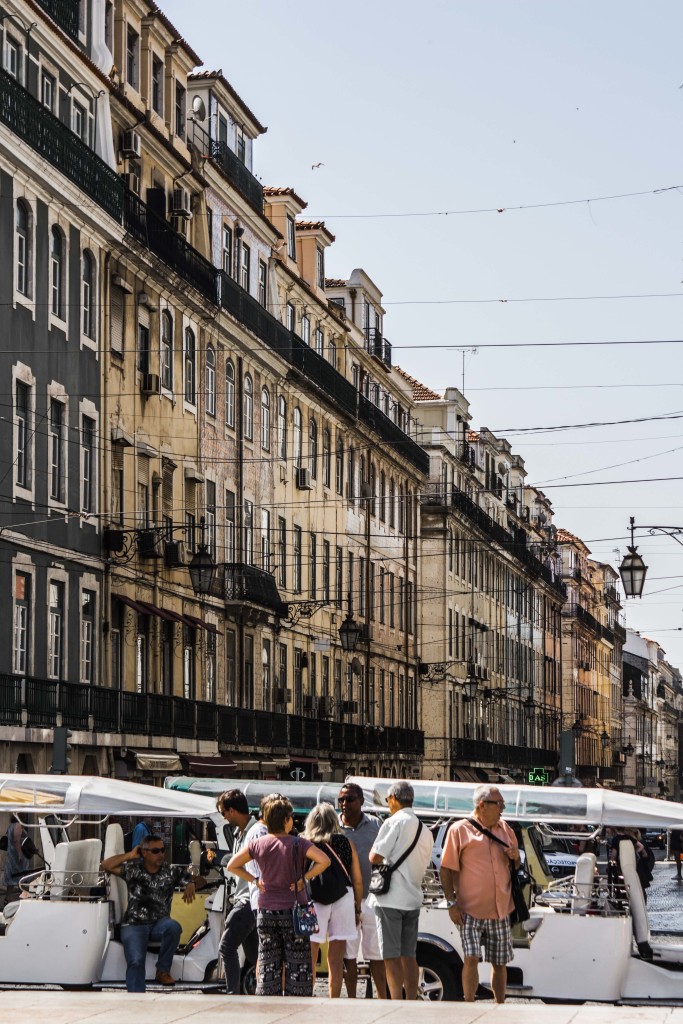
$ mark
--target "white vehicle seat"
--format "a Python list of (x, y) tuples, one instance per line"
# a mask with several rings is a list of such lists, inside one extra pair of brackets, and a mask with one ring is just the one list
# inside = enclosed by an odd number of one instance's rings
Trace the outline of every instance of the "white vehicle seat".
[[(116, 875), (112, 874), (109, 876), (110, 898), (114, 908), (114, 923), (119, 926), (127, 908), (128, 898), (128, 888), (124, 880)], [(121, 824), (113, 823), (107, 826), (105, 834), (104, 849), (104, 859), (124, 853), (124, 836)]]
[(88, 839), (56, 844), (53, 871), (54, 881), (50, 891), (50, 899), (67, 899), (76, 897), (85, 898), (89, 887), (98, 885), (102, 846), (101, 841), (97, 839)]
[(631, 910), (633, 933), (641, 955), (650, 959), (653, 957), (650, 945), (650, 933), (645, 900), (642, 888), (636, 870), (636, 854), (633, 843), (629, 840), (621, 839), (619, 843), (619, 861), (623, 878), (629, 889), (629, 901)]
[(190, 856), (190, 860), (193, 867), (199, 872), (202, 852), (202, 846), (199, 840), (194, 839), (189, 842), (188, 848)]
[(592, 890), (595, 875), (596, 857), (594, 853), (586, 852), (578, 857), (576, 864), (574, 878), (574, 886), (577, 894), (572, 901), (571, 914), (584, 915), (590, 906)]

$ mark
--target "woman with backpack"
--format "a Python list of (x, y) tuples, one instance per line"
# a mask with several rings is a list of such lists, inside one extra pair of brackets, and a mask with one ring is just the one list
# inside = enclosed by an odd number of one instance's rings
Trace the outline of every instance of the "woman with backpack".
[(328, 939), (328, 981), (330, 998), (338, 998), (341, 993), (343, 978), (343, 965), (346, 942), (356, 938), (358, 920), (360, 915), (363, 886), (358, 856), (355, 847), (341, 831), (336, 811), (331, 804), (322, 802), (312, 809), (306, 820), (303, 836), (329, 857), (330, 865), (324, 872), (311, 881), (311, 895), (315, 904), (320, 930), (311, 941), (311, 949), (314, 981), (320, 944)]

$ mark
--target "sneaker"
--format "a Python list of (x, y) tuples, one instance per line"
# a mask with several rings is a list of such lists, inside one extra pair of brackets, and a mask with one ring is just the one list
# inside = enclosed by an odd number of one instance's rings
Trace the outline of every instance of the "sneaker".
[(172, 986), (176, 984), (176, 980), (166, 971), (157, 971), (155, 978), (156, 982), (166, 986)]

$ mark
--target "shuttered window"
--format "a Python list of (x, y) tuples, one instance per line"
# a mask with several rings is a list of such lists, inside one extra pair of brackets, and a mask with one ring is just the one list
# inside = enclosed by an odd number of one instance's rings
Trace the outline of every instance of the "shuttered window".
[(110, 319), (111, 327), (111, 347), (112, 351), (122, 354), (124, 350), (125, 303), (125, 293), (123, 289), (115, 285), (111, 286), (111, 294), (110, 307), (111, 313)]

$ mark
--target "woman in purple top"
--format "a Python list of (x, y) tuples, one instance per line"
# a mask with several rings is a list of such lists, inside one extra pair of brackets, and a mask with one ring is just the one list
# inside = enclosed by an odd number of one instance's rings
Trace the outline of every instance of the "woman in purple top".
[[(252, 841), (229, 861), (227, 870), (248, 882), (257, 884), (259, 891), (257, 925), (259, 941), (257, 995), (282, 995), (283, 965), (285, 970), (284, 995), (312, 996), (312, 964), (309, 938), (295, 936), (291, 911), (296, 901), (305, 901), (304, 878), (308, 881), (326, 869), (330, 863), (328, 856), (306, 839), (289, 835), (293, 824), (293, 806), (283, 796), (275, 795), (263, 806), (263, 819), (269, 833)], [(249, 860), (254, 860), (261, 871), (258, 879), (244, 868)], [(304, 875), (305, 860), (312, 861)]]

